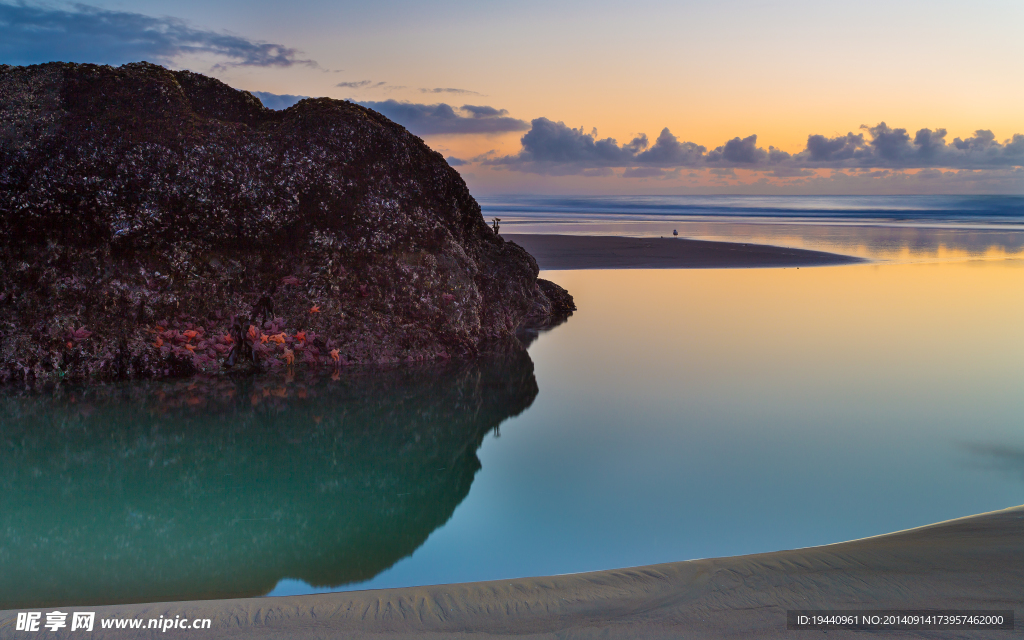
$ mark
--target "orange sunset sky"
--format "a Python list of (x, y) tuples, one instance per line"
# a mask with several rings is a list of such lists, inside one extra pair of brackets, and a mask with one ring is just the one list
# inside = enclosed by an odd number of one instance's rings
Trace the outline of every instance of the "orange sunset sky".
[[(1024, 86), (1023, 2), (1013, 1), (902, 0), (853, 2), (732, 0), (717, 2), (642, 0), (635, 2), (379, 2), (218, 2), (146, 0), (81, 4), (0, 4), (0, 62), (19, 65), (56, 59), (115, 64), (141, 59), (209, 74), (281, 108), (306, 95), (356, 100), (409, 127), (454, 164), (477, 193), (1024, 193), (1024, 135)], [(666, 127), (671, 134), (655, 152), (651, 152)], [(807, 136), (822, 136), (813, 150)]]

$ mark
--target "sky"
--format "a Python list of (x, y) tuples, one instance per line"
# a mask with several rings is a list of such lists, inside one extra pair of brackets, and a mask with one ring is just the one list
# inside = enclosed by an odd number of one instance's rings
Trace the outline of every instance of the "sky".
[(354, 100), (404, 125), (446, 156), (477, 195), (517, 193), (599, 194), (778, 193), (1024, 193), (1024, 2), (1017, 0), (758, 1), (635, 0), (631, 3), (467, 0), (407, 1), (294, 0), (284, 3), (261, 0), (145, 0), (72, 3), (0, 1), (0, 64), (30, 64), (54, 60), (116, 64), (143, 60), (212, 75), (237, 88), (252, 91), (273, 108), (285, 108), (305, 96)]

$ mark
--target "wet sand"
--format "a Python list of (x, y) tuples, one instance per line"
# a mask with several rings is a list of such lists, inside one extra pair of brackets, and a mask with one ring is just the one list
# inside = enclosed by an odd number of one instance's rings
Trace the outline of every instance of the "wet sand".
[[(61, 611), (96, 611), (98, 618), (211, 618), (212, 628), (201, 631), (98, 631), (91, 635), (80, 632), (45, 633), (46, 637), (347, 638), (697, 638), (824, 638), (822, 631), (787, 631), (787, 609), (1014, 609), (1019, 631), (1024, 609), (1024, 506), (881, 536), (827, 546), (737, 557), (699, 560), (561, 576), (305, 596), (92, 607), (61, 607)], [(869, 632), (872, 637), (899, 638), (1016, 638), (1014, 631)], [(14, 630), (15, 611), (0, 612), (0, 639), (26, 636)], [(828, 631), (827, 638), (864, 638), (864, 632)]]
[(819, 266), (857, 263), (865, 261), (860, 258), (816, 251), (755, 244), (695, 240), (680, 238), (634, 238), (615, 236), (592, 236), (517, 234), (501, 234), (504, 239), (520, 245), (533, 255), (542, 270), (660, 268), (741, 268)]

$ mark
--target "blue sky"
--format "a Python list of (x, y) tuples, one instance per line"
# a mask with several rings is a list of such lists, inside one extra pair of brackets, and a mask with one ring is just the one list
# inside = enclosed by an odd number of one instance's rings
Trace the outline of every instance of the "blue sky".
[(1022, 193), (1024, 187), (1024, 127), (1024, 37), (1024, 3), (1004, 1), (957, 2), (908, 0), (839, 2), (725, 0), (718, 2), (643, 0), (627, 4), (603, 2), (333, 2), (302, 0), (291, 2), (96, 2), (81, 4), (0, 1), (0, 63), (21, 64), (57, 60), (118, 64), (142, 59), (213, 75), (236, 87), (260, 93), (269, 104), (282, 107), (290, 101), (273, 96), (325, 96), (358, 101), (402, 123), (454, 161), (474, 192), (656, 193)]

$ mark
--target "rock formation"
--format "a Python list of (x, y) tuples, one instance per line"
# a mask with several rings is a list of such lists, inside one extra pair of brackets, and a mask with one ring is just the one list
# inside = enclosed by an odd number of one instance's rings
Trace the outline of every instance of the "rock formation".
[(320, 366), (429, 360), (475, 353), (484, 340), (511, 339), (516, 330), (531, 323), (545, 324), (574, 310), (571, 295), (538, 277), (537, 264), (525, 250), (492, 232), (459, 174), (416, 136), (377, 113), (346, 101), (309, 98), (284, 111), (267, 110), (254, 96), (204, 76), (140, 62), (117, 67), (54, 63), (27, 67), (0, 66), (0, 304), (0, 380), (157, 377), (244, 367)]

